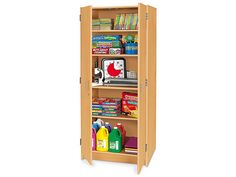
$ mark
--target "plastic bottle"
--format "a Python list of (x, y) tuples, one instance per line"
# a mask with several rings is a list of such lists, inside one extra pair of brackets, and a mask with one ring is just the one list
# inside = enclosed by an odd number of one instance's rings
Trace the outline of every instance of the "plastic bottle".
[(120, 130), (116, 127), (114, 127), (109, 135), (109, 152), (114, 152), (118, 153), (121, 152), (122, 148), (122, 136)]
[(122, 135), (122, 145), (123, 147), (125, 143), (126, 131), (124, 128), (124, 127), (121, 123), (117, 123), (116, 127), (117, 125), (117, 127), (120, 131)]
[(108, 129), (109, 133), (112, 131), (112, 126), (108, 123), (110, 122), (105, 122), (105, 127)]
[(92, 150), (96, 150), (96, 129), (92, 128)]
[(93, 128), (96, 130), (97, 133), (98, 131), (99, 130), (101, 126), (95, 121), (94, 120), (92, 127)]
[(97, 122), (100, 127), (104, 125), (104, 121), (100, 119), (97, 119), (96, 122), (96, 124)]
[(106, 127), (105, 129), (105, 126), (102, 126), (99, 130), (96, 135), (96, 141), (97, 151), (101, 151), (104, 152), (108, 151), (108, 141), (109, 133)]

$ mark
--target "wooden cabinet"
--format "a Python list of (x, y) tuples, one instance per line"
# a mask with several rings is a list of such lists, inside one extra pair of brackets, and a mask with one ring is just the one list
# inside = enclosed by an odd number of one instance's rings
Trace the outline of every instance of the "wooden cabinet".
[[(93, 160), (103, 160), (108, 161), (130, 163), (137, 164), (137, 171), (140, 172), (143, 165), (148, 165), (155, 150), (156, 146), (156, 8), (147, 5), (139, 4), (136, 6), (112, 7), (95, 7), (89, 6), (85, 7), (81, 7), (81, 158), (87, 160), (91, 165)], [(134, 136), (138, 138), (138, 153), (137, 155), (125, 153), (126, 152), (116, 153), (92, 151), (92, 131), (92, 121), (99, 117), (105, 121), (109, 121), (113, 125), (117, 122), (121, 122), (125, 127), (127, 131), (127, 136)], [(92, 80), (94, 73), (95, 62), (98, 60), (100, 65), (102, 58), (108, 58), (121, 57), (125, 58), (127, 69), (137, 72), (138, 83), (138, 87), (106, 86), (92, 86)], [(130, 92), (134, 92), (138, 94), (138, 117), (137, 119), (122, 115), (117, 117), (95, 116), (92, 115), (92, 97), (98, 97), (121, 98), (121, 93), (125, 91)], [(118, 55), (102, 54), (92, 54), (92, 36), (96, 34), (105, 35), (107, 34), (114, 35), (137, 34), (138, 38), (138, 54), (122, 54)], [(92, 19), (101, 18), (111, 18), (115, 19), (116, 15), (123, 13), (134, 13), (138, 14), (138, 30), (92, 30)]]

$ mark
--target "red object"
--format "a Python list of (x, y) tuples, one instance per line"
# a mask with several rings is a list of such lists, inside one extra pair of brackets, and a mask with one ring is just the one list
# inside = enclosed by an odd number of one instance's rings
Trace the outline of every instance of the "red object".
[(122, 92), (122, 112), (129, 114), (131, 110), (137, 110), (138, 108), (138, 97), (137, 93)]
[(122, 145), (123, 147), (125, 143), (126, 131), (124, 128), (124, 127), (121, 123), (117, 123), (116, 127), (117, 125), (117, 127), (120, 131), (122, 135)]
[(92, 54), (109, 54), (109, 48), (93, 48), (92, 50)]
[(114, 77), (119, 75), (121, 71), (122, 70), (116, 70), (114, 67), (114, 63), (112, 63), (108, 66), (107, 70), (109, 75)]

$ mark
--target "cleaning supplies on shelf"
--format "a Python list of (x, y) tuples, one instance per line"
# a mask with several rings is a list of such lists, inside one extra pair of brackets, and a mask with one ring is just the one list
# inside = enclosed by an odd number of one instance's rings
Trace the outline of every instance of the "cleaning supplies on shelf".
[(99, 130), (96, 135), (96, 148), (97, 146), (96, 150), (99, 151), (105, 152), (108, 151), (108, 141), (109, 133), (107, 129), (107, 128), (104, 127), (106, 126), (102, 126)]
[(131, 117), (137, 118), (138, 116), (138, 97), (137, 93), (123, 92), (122, 93), (122, 113), (123, 113)]
[(120, 131), (122, 136), (122, 145), (123, 147), (125, 143), (126, 131), (124, 127), (121, 123), (117, 123), (116, 126)]
[(92, 128), (92, 150), (96, 150), (96, 129)]
[(95, 121), (94, 121), (92, 125), (92, 128), (96, 130), (96, 133), (100, 128), (101, 126)]
[(126, 153), (137, 154), (138, 153), (137, 144), (137, 137), (127, 137), (126, 143), (125, 144), (125, 148), (124, 148)]
[(109, 134), (112, 130), (112, 127), (110, 123), (109, 125), (109, 122), (105, 122), (105, 126), (108, 130)]
[(121, 99), (115, 98), (93, 98), (92, 105), (92, 113), (93, 115), (102, 116), (118, 116), (121, 112)]
[(118, 153), (121, 152), (122, 148), (122, 136), (120, 130), (116, 127), (114, 127), (109, 135), (109, 152), (114, 152)]
[(103, 126), (104, 126), (104, 121), (100, 119), (97, 119), (96, 122), (100, 127)]

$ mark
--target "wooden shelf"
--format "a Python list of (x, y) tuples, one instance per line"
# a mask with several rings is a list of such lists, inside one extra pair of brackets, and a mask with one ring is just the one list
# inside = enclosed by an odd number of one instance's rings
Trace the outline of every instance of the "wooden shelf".
[(124, 152), (124, 150), (122, 150), (121, 153), (104, 152), (96, 151), (92, 151), (92, 159), (95, 160), (99, 160), (108, 161), (117, 162), (128, 163), (137, 164), (137, 154), (129, 154)]
[(112, 155), (110, 154), (115, 155), (130, 156), (137, 156), (137, 154), (134, 154), (126, 153), (124, 149), (119, 153), (108, 152), (94, 151), (93, 152), (93, 153), (104, 154), (109, 154)]
[(139, 89), (136, 87), (124, 87), (118, 86), (120, 87), (112, 86), (94, 86), (91, 88), (96, 89), (103, 89), (118, 90), (131, 90), (136, 91)]
[(125, 115), (120, 114), (120, 115), (116, 117), (112, 116), (98, 116), (92, 115), (93, 118), (110, 119), (117, 120), (125, 120), (136, 121), (139, 119), (135, 118), (129, 117)]
[(93, 33), (133, 33), (131, 32), (136, 33), (139, 31), (137, 30), (92, 30)]
[(134, 55), (124, 54), (117, 55), (105, 54), (92, 54), (93, 57), (138, 57), (138, 55)]

